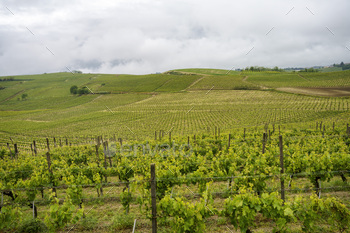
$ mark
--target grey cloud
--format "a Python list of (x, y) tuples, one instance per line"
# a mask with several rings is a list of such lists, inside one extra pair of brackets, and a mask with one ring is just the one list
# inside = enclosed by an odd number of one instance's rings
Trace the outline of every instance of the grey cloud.
[[(350, 51), (345, 48), (350, 46), (350, 15), (347, 11), (350, 7), (350, 2), (346, 0), (339, 0), (335, 3), (330, 1), (322, 0), (316, 2), (268, 0), (264, 1), (252, 0), (240, 2), (225, 0), (210, 1), (204, 0), (174, 0), (160, 1), (152, 0), (134, 1), (124, 0), (114, 1), (102, 0), (97, 2), (77, 0), (48, 1), (38, 0), (32, 1), (21, 0), (17, 1), (5, 1), (0, 9), (0, 59), (1, 69), (4, 74), (18, 74), (52, 72), (64, 69), (66, 66), (88, 72), (111, 73), (131, 73), (136, 74), (149, 73), (187, 67), (208, 67), (229, 69), (233, 66), (242, 68), (250, 65), (277, 66), (283, 67), (298, 66), (326, 65), (341, 61), (348, 61)], [(15, 13), (15, 17), (5, 9), (5, 5)], [(55, 53), (54, 57), (47, 51), (46, 46)], [(36, 36), (31, 35), (26, 28), (27, 26)], [(255, 48), (247, 55), (245, 54), (253, 47)], [(333, 35), (326, 28), (332, 29)], [(314, 14), (309, 13), (307, 6)], [(271, 28), (275, 28), (267, 35)]]
[(76, 60), (74, 63), (73, 67), (76, 69), (87, 69), (96, 70), (100, 68), (102, 66), (103, 62), (96, 60), (86, 60), (88, 61), (80, 60)]
[(117, 66), (121, 66), (125, 65), (129, 63), (139, 63), (143, 61), (140, 59), (115, 59), (111, 61), (110, 60), (110, 65), (113, 67)]

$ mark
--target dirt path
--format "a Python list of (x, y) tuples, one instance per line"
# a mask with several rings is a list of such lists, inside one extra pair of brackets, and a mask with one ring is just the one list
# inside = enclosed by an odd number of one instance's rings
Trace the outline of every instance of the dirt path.
[(168, 83), (174, 79), (172, 78), (168, 80), (161, 85), (152, 91), (156, 92), (154, 91), (156, 91), (167, 84)]
[(38, 123), (45, 122), (51, 122), (49, 121), (35, 120), (27, 119), (24, 121), (35, 122), (40, 122)]
[(204, 76), (202, 76), (202, 77), (193, 82), (190, 86), (189, 86), (184, 90), (189, 89), (200, 81), (204, 78), (206, 77)]
[(322, 88), (307, 88), (288, 87), (284, 88), (277, 88), (276, 90), (292, 93), (299, 94), (311, 95), (316, 96), (338, 97), (341, 97), (350, 96), (350, 87), (346, 87)]
[(23, 91), (20, 91), (9, 97), (2, 101), (0, 101), (0, 103), (6, 102), (7, 101), (22, 93), (26, 90), (21, 90)]
[(255, 85), (259, 87), (259, 88), (265, 90), (270, 88), (264, 86), (260, 84), (251, 83), (247, 81), (247, 80), (249, 76), (245, 76), (242, 80), (243, 82), (247, 82), (247, 83)]

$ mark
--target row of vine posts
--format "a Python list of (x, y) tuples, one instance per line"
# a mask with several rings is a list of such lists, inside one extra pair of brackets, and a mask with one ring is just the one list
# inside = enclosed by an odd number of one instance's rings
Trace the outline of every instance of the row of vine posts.
[[(156, 179), (156, 168), (155, 164), (150, 164), (151, 172), (151, 177), (150, 181), (151, 187), (151, 198), (152, 220), (152, 233), (157, 233), (157, 211), (156, 188), (157, 184)], [(285, 188), (283, 175), (284, 173), (284, 166), (283, 143), (283, 139), (282, 135), (279, 135), (280, 163), (280, 175), (280, 189), (281, 200), (285, 201)], [(96, 149), (96, 155), (98, 158), (98, 151), (101, 144), (103, 145), (104, 155), (104, 167), (106, 170), (108, 166), (107, 161), (108, 157), (110, 167), (112, 163), (109, 153), (108, 141), (103, 141), (102, 136), (98, 136), (96, 140), (97, 143), (95, 147)], [(50, 174), (54, 174), (51, 168), (50, 145), (49, 140), (50, 139), (46, 138), (47, 148), (46, 159), (47, 157), (48, 170)], [(265, 154), (265, 148), (267, 140), (271, 137), (271, 132), (267, 133), (267, 129), (263, 134), (262, 145), (262, 153)], [(10, 153), (12, 159), (14, 154), (15, 157), (17, 157), (19, 153), (17, 143), (14, 143), (14, 153), (12, 153), (9, 143), (6, 143)], [(316, 122), (316, 130), (320, 129), (322, 131), (322, 135), (324, 138), (325, 127), (322, 123)], [(34, 140), (31, 146), (32, 155), (37, 155), (36, 141)], [(37, 212), (36, 207), (33, 200), (32, 206), (33, 210), (33, 218), (37, 218)], [(230, 147), (232, 137), (230, 133), (228, 136), (228, 147)], [(346, 127), (346, 132), (349, 137), (350, 135), (350, 128), (348, 123)], [(220, 129), (215, 128), (215, 136), (220, 136)], [(159, 131), (159, 140), (164, 136), (164, 131)], [(103, 188), (101, 187), (98, 194), (99, 196), (103, 196)], [(2, 191), (0, 210), (3, 205), (3, 193)], [(55, 186), (52, 189), (57, 198), (57, 192)], [(122, 147), (123, 140), (121, 138), (117, 139)], [(54, 147), (57, 147), (55, 136), (53, 139)], [(134, 222), (133, 232), (135, 231), (136, 223), (136, 218)], [(68, 143), (68, 139), (66, 139), (66, 146), (72, 145)], [(62, 142), (60, 138), (59, 144), (62, 148)], [(169, 132), (169, 140), (171, 140), (171, 132)], [(245, 139), (246, 130), (244, 127), (244, 137)], [(155, 139), (157, 139), (157, 130), (155, 133)], [(188, 145), (190, 142), (190, 138), (188, 135)], [(335, 124), (333, 121), (333, 132), (334, 130)], [(273, 132), (276, 130), (273, 124)], [(105, 176), (105, 180), (107, 184), (107, 176)], [(280, 133), (280, 127), (279, 130)]]

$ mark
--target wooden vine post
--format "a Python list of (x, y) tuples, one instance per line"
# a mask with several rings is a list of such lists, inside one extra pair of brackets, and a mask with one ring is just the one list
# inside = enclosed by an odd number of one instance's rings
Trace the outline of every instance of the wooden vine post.
[(229, 134), (228, 143), (228, 149), (230, 146), (231, 138), (231, 134)]
[[(100, 167), (100, 163), (99, 152), (99, 145), (95, 145), (96, 153), (97, 162), (97, 166)], [(100, 190), (97, 189), (98, 196), (101, 196), (99, 195), (103, 196), (103, 188), (101, 183), (101, 187)]]
[(151, 164), (151, 187), (152, 211), (152, 233), (156, 233), (157, 231), (157, 219), (156, 194), (156, 177), (155, 164)]
[(33, 219), (37, 218), (37, 206), (36, 208), (35, 203), (34, 199), (32, 203), (33, 213)]
[(283, 176), (284, 172), (284, 167), (283, 150), (283, 139), (281, 135), (279, 137), (280, 158), (281, 175), (280, 181), (281, 183), (281, 198), (283, 201), (284, 203), (285, 199), (285, 195), (284, 178)]
[(15, 157), (16, 159), (17, 157), (19, 152), (18, 149), (16, 142), (14, 145)]
[(33, 140), (34, 153), (35, 157), (37, 155), (37, 151), (36, 142), (37, 141)]
[(263, 133), (262, 149), (262, 154), (266, 153), (265, 152), (265, 149), (267, 137), (267, 134), (265, 133)]
[(110, 167), (112, 167), (112, 163), (109, 149), (108, 141), (106, 141), (103, 143), (105, 158), (106, 161), (107, 156), (109, 161)]
[(50, 150), (49, 139), (47, 138), (46, 137), (47, 147), (48, 152), (50, 152)]

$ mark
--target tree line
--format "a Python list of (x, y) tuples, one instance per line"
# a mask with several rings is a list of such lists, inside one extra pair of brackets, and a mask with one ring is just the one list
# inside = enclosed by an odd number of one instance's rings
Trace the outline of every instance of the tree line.
[(284, 72), (284, 70), (279, 68), (276, 66), (273, 68), (262, 67), (256, 66), (250, 66), (252, 67), (247, 67), (243, 70), (248, 71), (271, 71)]
[(342, 62), (339, 64), (333, 64), (334, 67), (339, 67), (343, 69), (341, 70), (349, 70), (350, 68), (350, 63), (344, 64), (346, 63)]
[(87, 87), (78, 88), (76, 85), (72, 85), (74, 86), (71, 86), (70, 91), (70, 93), (75, 95), (76, 94), (80, 95), (89, 94), (90, 92)]
[(13, 77), (8, 77), (4, 78), (1, 79), (0, 77), (0, 81), (15, 81), (15, 78)]

